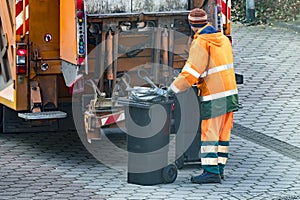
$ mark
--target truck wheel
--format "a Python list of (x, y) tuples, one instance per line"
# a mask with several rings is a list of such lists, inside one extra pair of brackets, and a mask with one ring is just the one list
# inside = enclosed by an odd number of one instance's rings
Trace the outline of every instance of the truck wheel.
[(177, 169), (176, 165), (172, 164), (169, 165), (163, 168), (162, 172), (162, 176), (165, 183), (172, 183), (176, 180), (177, 176)]

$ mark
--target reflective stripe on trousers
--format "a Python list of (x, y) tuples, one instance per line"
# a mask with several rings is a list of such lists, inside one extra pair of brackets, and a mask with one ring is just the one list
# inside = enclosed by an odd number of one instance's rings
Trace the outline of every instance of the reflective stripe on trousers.
[(233, 122), (233, 111), (220, 116), (210, 119), (202, 120), (201, 125), (201, 160), (202, 168), (206, 171), (217, 174), (224, 173), (224, 168), (228, 159), (229, 149), (230, 133), (232, 128)]

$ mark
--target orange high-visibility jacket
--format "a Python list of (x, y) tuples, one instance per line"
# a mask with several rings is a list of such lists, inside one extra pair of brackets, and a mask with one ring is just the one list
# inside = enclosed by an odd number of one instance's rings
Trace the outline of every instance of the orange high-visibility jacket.
[(206, 119), (213, 118), (238, 109), (238, 93), (233, 65), (233, 55), (231, 43), (227, 37), (220, 32), (209, 34), (199, 34), (205, 27), (195, 33), (195, 35), (190, 50), (188, 59), (180, 74), (173, 82), (170, 87), (175, 93), (182, 92), (186, 90), (196, 83), (201, 100), (201, 118)]

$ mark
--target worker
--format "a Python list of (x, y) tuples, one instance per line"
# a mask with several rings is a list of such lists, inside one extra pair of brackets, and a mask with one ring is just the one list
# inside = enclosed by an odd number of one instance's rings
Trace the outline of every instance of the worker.
[(201, 148), (200, 153), (203, 172), (201, 175), (191, 177), (191, 182), (200, 184), (209, 183), (221, 183), (221, 179), (224, 179), (224, 169), (228, 156), (229, 150), (230, 134), (233, 124), (233, 111), (238, 110), (238, 93), (233, 65), (233, 56), (232, 47), (230, 41), (222, 32), (218, 32), (208, 21), (206, 11), (196, 8), (189, 13), (188, 20), (192, 29), (195, 33), (190, 49), (188, 58), (181, 72), (168, 88), (168, 93), (175, 93), (184, 92), (196, 83), (201, 104), (200, 110), (201, 116)]

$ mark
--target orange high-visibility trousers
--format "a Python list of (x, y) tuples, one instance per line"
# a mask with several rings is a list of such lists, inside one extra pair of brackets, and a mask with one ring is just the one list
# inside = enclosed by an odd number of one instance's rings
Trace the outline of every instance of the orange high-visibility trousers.
[(233, 112), (229, 112), (225, 114), (214, 118), (201, 121), (201, 164), (203, 169), (211, 173), (220, 174), (224, 174), (224, 168), (228, 158), (229, 150), (229, 145), (231, 130), (233, 126)]

